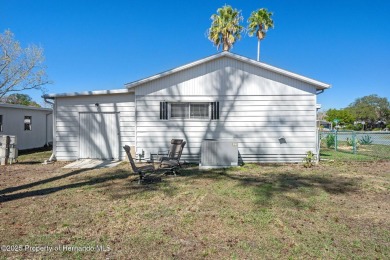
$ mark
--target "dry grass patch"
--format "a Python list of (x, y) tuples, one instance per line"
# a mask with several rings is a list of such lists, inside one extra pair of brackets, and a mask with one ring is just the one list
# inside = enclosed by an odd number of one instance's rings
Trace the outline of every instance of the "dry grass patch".
[(1, 232), (0, 243), (4, 245), (91, 246), (103, 246), (107, 252), (1, 252), (0, 256), (15, 258), (56, 258), (60, 257), (87, 258), (196, 258), (389, 258), (390, 228), (390, 163), (386, 161), (380, 162), (339, 162), (322, 164), (308, 170), (299, 165), (250, 164), (226, 170), (198, 171), (197, 166), (186, 166), (178, 177), (164, 177), (162, 182), (148, 185), (137, 185), (136, 176), (131, 174), (127, 164), (122, 164), (115, 168), (87, 170), (61, 169), (62, 162), (51, 165), (29, 164), (27, 157), (24, 164), (8, 166), (6, 173), (0, 172), (0, 196)]

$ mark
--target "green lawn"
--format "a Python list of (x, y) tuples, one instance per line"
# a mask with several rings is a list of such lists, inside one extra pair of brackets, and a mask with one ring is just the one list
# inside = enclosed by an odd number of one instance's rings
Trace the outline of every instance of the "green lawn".
[(322, 158), (340, 161), (369, 161), (386, 160), (390, 160), (390, 145), (379, 145), (375, 144), (365, 145), (359, 145), (354, 155), (353, 151), (353, 147), (346, 144), (346, 142), (340, 142), (336, 152), (333, 147), (331, 148), (327, 148), (324, 146), (321, 147), (321, 154)]
[(90, 247), (103, 246), (106, 252), (80, 252), (63, 250), (56, 252), (0, 252), (0, 258), (118, 258), (147, 259), (164, 258), (259, 259), (270, 258), (295, 259), (334, 258), (349, 259), (353, 258), (390, 259), (390, 161), (351, 160), (349, 154), (339, 161), (340, 154), (327, 151), (322, 155), (334, 160), (321, 163), (313, 168), (306, 168), (298, 164), (250, 164), (225, 170), (199, 171), (197, 166), (186, 166), (178, 177), (164, 176), (162, 182), (146, 185), (137, 185), (136, 176), (130, 173), (130, 167), (125, 163), (111, 169), (80, 170), (62, 169), (63, 163), (43, 165), (34, 162), (45, 156), (30, 154), (21, 158), (23, 163), (10, 166), (0, 173), (0, 224), (1, 230), (0, 245), (59, 246)]

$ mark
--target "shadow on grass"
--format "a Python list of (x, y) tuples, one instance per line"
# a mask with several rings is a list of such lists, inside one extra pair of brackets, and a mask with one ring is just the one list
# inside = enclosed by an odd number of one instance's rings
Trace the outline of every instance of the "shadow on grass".
[[(126, 198), (141, 199), (145, 197), (159, 195), (155, 192), (163, 193), (169, 196), (175, 196), (180, 184), (190, 181), (198, 179), (212, 180), (216, 182), (226, 182), (228, 186), (241, 188), (241, 191), (245, 193), (245, 188), (256, 196), (255, 200), (259, 205), (267, 206), (274, 197), (282, 196), (291, 202), (289, 205), (297, 206), (301, 206), (306, 199), (316, 195), (321, 191), (331, 194), (340, 194), (357, 191), (359, 186), (359, 178), (340, 178), (336, 175), (327, 175), (315, 173), (311, 174), (301, 174), (297, 168), (291, 172), (278, 167), (271, 165), (272, 173), (262, 174), (262, 167), (257, 165), (258, 169), (252, 165), (248, 168), (248, 172), (245, 168), (218, 169), (205, 171), (199, 171), (198, 167), (193, 165), (186, 165), (180, 171), (180, 175), (176, 177), (164, 177), (162, 182), (140, 185), (137, 182), (137, 174), (132, 179), (130, 171), (116, 168), (105, 172), (97, 172), (99, 176), (85, 176), (80, 178), (74, 183), (67, 183), (63, 185), (30, 191), (24, 191), (14, 194), (7, 194), (45, 184), (76, 175), (78, 175), (91, 169), (80, 169), (58, 176), (42, 180), (32, 183), (4, 189), (0, 191), (0, 202), (5, 202), (30, 197), (48, 195), (62, 190), (78, 188), (89, 186), (98, 188), (112, 199), (121, 199)], [(289, 196), (291, 192), (298, 192), (304, 195), (297, 198), (293, 198)], [(257, 171), (254, 173), (250, 173), (251, 169)], [(115, 182), (117, 180), (125, 180), (123, 181)]]
[[(38, 196), (43, 196), (65, 190), (86, 187), (88, 186), (101, 188), (101, 190), (113, 199), (117, 199), (154, 191), (162, 191), (168, 195), (172, 195), (176, 188), (171, 186), (169, 183), (162, 181), (146, 183), (142, 185), (138, 184), (138, 175), (134, 175), (134, 178), (129, 178), (132, 173), (126, 170), (120, 169), (116, 169), (112, 171), (105, 172), (99, 176), (89, 176), (81, 177), (81, 181), (58, 186), (39, 189), (31, 191), (24, 191), (14, 194), (7, 194), (41, 185), (46, 184), (69, 177), (81, 174), (92, 169), (78, 169), (65, 174), (31, 183), (14, 187), (7, 188), (0, 191), (0, 202), (7, 202), (19, 199)], [(119, 186), (113, 182), (114, 180), (128, 179), (129, 180), (119, 184)]]
[[(97, 177), (93, 177), (86, 181), (85, 181), (58, 186), (40, 189), (31, 191), (27, 191), (14, 194), (6, 195), (0, 195), (0, 202), (4, 202), (11, 201), (24, 198), (38, 196), (42, 196), (68, 189), (79, 188), (86, 186), (91, 186), (99, 184), (117, 179), (124, 179), (128, 177), (128, 172), (121, 170), (116, 170), (118, 171), (108, 173), (103, 176)], [(9, 188), (2, 191), (2, 193), (8, 193), (13, 191), (17, 188), (18, 190), (23, 188), (23, 189), (50, 182), (56, 179), (56, 180), (78, 174), (82, 172), (91, 169), (80, 169), (57, 177), (44, 180), (30, 184), (24, 185), (13, 188)]]
[[(0, 190), (0, 195), (2, 194), (11, 193), (19, 190), (31, 188), (36, 186), (59, 180), (62, 179), (75, 175), (79, 174), (90, 169), (80, 169), (68, 173), (50, 178), (41, 180), (35, 182), (22, 185), (13, 187), (5, 188), (7, 189)], [(0, 197), (0, 201), (1, 203), (1, 199), (4, 197)]]
[(42, 161), (22, 161), (24, 162), (19, 162), (16, 164), (25, 165), (29, 165), (38, 164), (42, 164)]
[[(256, 195), (256, 201), (260, 204), (265, 206), (270, 204), (273, 197), (280, 196), (291, 202), (290, 205), (299, 207), (305, 204), (303, 200), (317, 195), (322, 191), (328, 194), (344, 194), (358, 191), (360, 180), (357, 178), (341, 178), (336, 175), (325, 176), (314, 173), (310, 175), (302, 174), (295, 172), (283, 171), (265, 174), (261, 174), (261, 168), (259, 167), (260, 172), (254, 174), (242, 172), (242, 170), (224, 169), (218, 169), (206, 171), (199, 171), (196, 169), (188, 169), (183, 171), (182, 176), (194, 179), (211, 179), (217, 181), (234, 181), (234, 186), (251, 189)], [(297, 193), (301, 193), (300, 199), (289, 196), (291, 192)]]
[(33, 154), (38, 152), (42, 152), (51, 151), (52, 149), (52, 147), (50, 146), (43, 146), (45, 147), (31, 149), (19, 150), (18, 153), (20, 155), (28, 155)]

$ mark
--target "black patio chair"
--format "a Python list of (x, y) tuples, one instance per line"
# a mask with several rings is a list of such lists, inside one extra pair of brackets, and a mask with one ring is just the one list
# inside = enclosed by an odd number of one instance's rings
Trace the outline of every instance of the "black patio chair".
[(139, 179), (138, 183), (140, 184), (146, 182), (161, 181), (161, 177), (157, 177), (151, 178), (149, 175), (156, 172), (156, 170), (154, 166), (154, 163), (148, 165), (142, 166), (136, 166), (136, 165), (131, 154), (130, 146), (127, 145), (123, 146), (123, 147), (126, 153), (133, 172), (139, 175)]
[(160, 163), (159, 168), (166, 168), (170, 170), (164, 173), (169, 173), (173, 173), (175, 176), (177, 172), (178, 174), (178, 169), (181, 168), (180, 160), (185, 144), (186, 146), (186, 142), (181, 139), (172, 139), (171, 142), (171, 146), (168, 155), (166, 156), (159, 157)]

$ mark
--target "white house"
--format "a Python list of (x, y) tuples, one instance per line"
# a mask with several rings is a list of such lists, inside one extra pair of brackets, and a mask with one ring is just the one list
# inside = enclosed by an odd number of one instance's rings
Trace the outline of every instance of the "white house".
[(52, 109), (44, 108), (40, 108), (20, 105), (0, 103), (0, 135), (15, 135), (17, 138), (17, 148), (20, 150), (36, 148), (42, 147), (53, 141), (53, 120)]
[(301, 161), (307, 151), (317, 152), (316, 115), (317, 95), (327, 89), (330, 85), (284, 70), (228, 52), (223, 52), (194, 62), (141, 80), (125, 84), (126, 89), (45, 95), (44, 99), (54, 99), (55, 155), (58, 160), (75, 160), (81, 158), (116, 158), (123, 159), (125, 155), (121, 147), (126, 144), (136, 147), (137, 153), (143, 153), (147, 156), (160, 150), (166, 150), (172, 138), (182, 138), (188, 142), (181, 158), (190, 161), (198, 161), (200, 157), (200, 148), (202, 139), (217, 138), (235, 138), (238, 142), (239, 155), (244, 162), (292, 162)]

